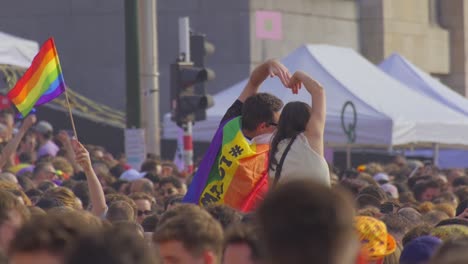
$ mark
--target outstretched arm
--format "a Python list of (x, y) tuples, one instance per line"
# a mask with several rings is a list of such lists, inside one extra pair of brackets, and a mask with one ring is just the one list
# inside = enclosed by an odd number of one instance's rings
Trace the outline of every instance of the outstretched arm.
[(21, 141), (29, 129), (34, 125), (37, 120), (35, 115), (29, 115), (24, 121), (19, 130), (12, 140), (8, 142), (8, 143), (3, 150), (0, 156), (0, 168), (3, 168), (7, 163), (12, 156), (16, 151)]
[(268, 60), (262, 64), (255, 68), (255, 69), (252, 73), (246, 86), (242, 92), (238, 99), (239, 101), (244, 102), (250, 97), (258, 93), (261, 84), (265, 81), (268, 76), (272, 77), (276, 76), (280, 79), (284, 86), (287, 86), (291, 77), (289, 72), (287, 68), (278, 61), (276, 60)]
[(106, 212), (107, 208), (104, 192), (100, 183), (100, 182), (93, 169), (89, 153), (86, 149), (81, 143), (74, 139), (73, 138), (72, 144), (75, 154), (77, 163), (82, 167), (85, 173), (87, 180), (90, 196), (92, 207), (92, 213), (100, 218)]
[(289, 87), (295, 87), (295, 89), (301, 88), (300, 87), (301, 82), (310, 94), (312, 98), (312, 106), (311, 115), (307, 124), (305, 133), (304, 133), (307, 138), (312, 149), (322, 156), (324, 151), (324, 135), (326, 116), (326, 99), (325, 92), (323, 88), (317, 81), (312, 78), (306, 73), (302, 71), (297, 71), (293, 76), (289, 84)]

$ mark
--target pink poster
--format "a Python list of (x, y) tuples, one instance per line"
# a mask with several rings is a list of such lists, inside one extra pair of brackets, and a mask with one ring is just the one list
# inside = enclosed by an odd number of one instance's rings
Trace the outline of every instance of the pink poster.
[(282, 27), (282, 15), (280, 12), (266, 11), (256, 11), (256, 37), (259, 39), (267, 39), (280, 40), (283, 38)]

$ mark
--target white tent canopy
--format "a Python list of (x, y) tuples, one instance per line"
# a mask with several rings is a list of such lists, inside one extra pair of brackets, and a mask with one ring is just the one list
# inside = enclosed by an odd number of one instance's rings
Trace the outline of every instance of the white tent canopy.
[(24, 68), (28, 68), (30, 65), (34, 57), (38, 53), (39, 47), (37, 42), (20, 38), (6, 33), (0, 32), (0, 64), (4, 64), (16, 66)]
[[(325, 142), (330, 145), (347, 143), (347, 138), (341, 126), (341, 110), (346, 101), (351, 101), (355, 105), (357, 114), (356, 137), (356, 144), (369, 145), (398, 145), (424, 143), (459, 144), (468, 145), (468, 139), (462, 131), (468, 131), (468, 119), (462, 115), (427, 97), (420, 95), (384, 73), (353, 50), (348, 48), (343, 48), (324, 45), (309, 45), (298, 48), (281, 61), (293, 72), (300, 69), (308, 72), (325, 87), (327, 98), (327, 119), (325, 135)], [(196, 123), (194, 127), (194, 141), (210, 141), (225, 111), (240, 93), (248, 80), (245, 80), (214, 96), (216, 105), (208, 111), (206, 121)], [(280, 98), (286, 103), (297, 100), (310, 102), (310, 97), (305, 89), (301, 89), (298, 95), (292, 95), (290, 90), (284, 88), (277, 79), (268, 79), (264, 84), (261, 91), (274, 94)], [(177, 128), (171, 120), (168, 113), (164, 119), (164, 138), (174, 140), (177, 136)], [(350, 115), (346, 114), (345, 120), (350, 120)]]

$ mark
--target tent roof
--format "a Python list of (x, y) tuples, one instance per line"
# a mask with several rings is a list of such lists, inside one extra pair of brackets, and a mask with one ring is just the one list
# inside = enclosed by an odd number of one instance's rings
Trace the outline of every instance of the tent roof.
[(39, 44), (34, 41), (21, 38), (2, 32), (0, 32), (0, 64), (4, 64), (27, 68), (29, 67), (34, 57), (39, 51)]
[(454, 110), (464, 114), (468, 116), (468, 99), (467, 99), (417, 67), (401, 55), (394, 53), (382, 62), (379, 64), (379, 68), (389, 75), (405, 84), (410, 88), (417, 92), (427, 96), (449, 107)]
[[(468, 129), (468, 121), (466, 117), (435, 101), (412, 90), (384, 73), (352, 49), (323, 45), (306, 45), (297, 49), (281, 61), (292, 71), (300, 69), (309, 73), (323, 85), (326, 91), (327, 99), (327, 121), (325, 135), (326, 142), (330, 144), (345, 144), (347, 139), (341, 127), (341, 111), (345, 102), (352, 101), (356, 107), (357, 115), (356, 144), (399, 145), (431, 142), (445, 144), (461, 144), (468, 145), (468, 139), (461, 131)], [(214, 96), (216, 105), (208, 111), (208, 120), (195, 124), (194, 131), (194, 140), (210, 141), (219, 121), (229, 105), (237, 98), (247, 81), (247, 79)], [(310, 102), (310, 97), (305, 89), (300, 90), (299, 95), (292, 95), (288, 89), (283, 88), (280, 82), (275, 79), (269, 79), (264, 83), (262, 91), (273, 93), (282, 99), (285, 103), (296, 100)], [(170, 117), (166, 114), (164, 122), (165, 127), (164, 138), (176, 138), (175, 125), (170, 121)], [(350, 120), (348, 115), (345, 119)]]

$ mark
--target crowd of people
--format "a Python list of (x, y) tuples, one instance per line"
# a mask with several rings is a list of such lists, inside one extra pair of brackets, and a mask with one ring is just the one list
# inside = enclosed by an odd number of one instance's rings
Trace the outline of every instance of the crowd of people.
[[(189, 263), (260, 264), (309, 263), (332, 264), (390, 263), (413, 264), (457, 264), (466, 262), (468, 243), (468, 177), (463, 169), (441, 170), (431, 165), (397, 156), (388, 164), (368, 163), (340, 173), (323, 159), (323, 143), (325, 119), (325, 89), (305, 72), (291, 73), (275, 59), (258, 66), (241, 95), (228, 110), (219, 127), (239, 123), (238, 132), (244, 136), (242, 146), (258, 149), (258, 142), (271, 142), (270, 151), (256, 153), (249, 157), (249, 162), (239, 162), (236, 166), (253, 166), (262, 173), (253, 173), (254, 177), (245, 177), (244, 183), (261, 174), (268, 179), (267, 190), (259, 194), (253, 208), (239, 209), (229, 203), (236, 200), (222, 199), (206, 204), (201, 202), (187, 203), (186, 195), (194, 192), (192, 183), (200, 182), (201, 172), (189, 175), (180, 172), (172, 162), (150, 155), (139, 168), (132, 168), (126, 162), (124, 155), (114, 156), (100, 146), (84, 145), (66, 132), (56, 130), (46, 121), (38, 122), (33, 114), (15, 125), (13, 112), (5, 111), (0, 113), (0, 244), (0, 263), (22, 264), (127, 263), (139, 264), (154, 263), (182, 264)], [(269, 76), (277, 76), (294, 94), (303, 87), (311, 94), (311, 104), (290, 103), (283, 107), (281, 100), (271, 95), (258, 93), (259, 85)], [(237, 176), (213, 166), (209, 173), (221, 173), (220, 182)], [(242, 175), (250, 173), (247, 168), (243, 168)], [(242, 189), (254, 184), (244, 184)]]

